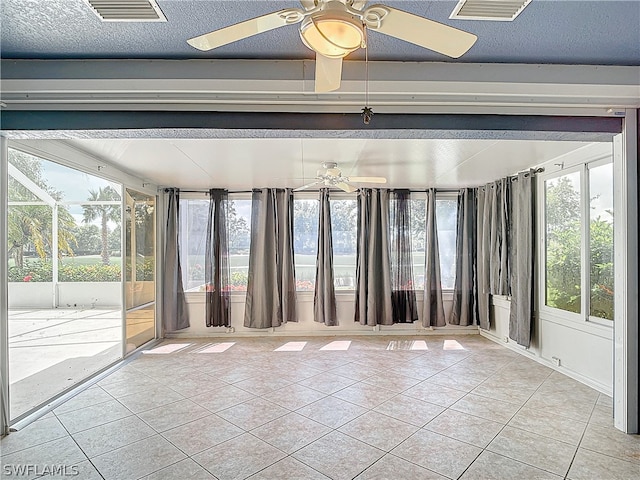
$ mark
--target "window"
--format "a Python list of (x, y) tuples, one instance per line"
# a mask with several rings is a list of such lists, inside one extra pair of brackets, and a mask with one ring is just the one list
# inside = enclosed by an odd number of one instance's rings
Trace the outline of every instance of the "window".
[(421, 290), (424, 288), (425, 258), (425, 243), (426, 221), (426, 201), (424, 197), (422, 199), (410, 199), (411, 217), (411, 242), (413, 269), (414, 285), (415, 290)]
[(613, 164), (599, 162), (583, 166), (570, 173), (549, 179), (544, 184), (545, 264), (545, 306), (577, 314), (583, 313), (593, 319), (613, 320), (614, 307), (613, 274), (613, 230), (614, 226), (613, 195)]
[(546, 251), (546, 282), (545, 297), (547, 306), (579, 314), (581, 310), (581, 233), (582, 229), (581, 214), (581, 192), (580, 183), (581, 173), (578, 171), (545, 181)]
[(335, 286), (337, 290), (351, 290), (355, 289), (356, 281), (356, 248), (357, 226), (357, 201), (354, 199), (331, 199), (330, 203), (332, 232), (333, 254), (334, 278)]
[(296, 283), (298, 291), (313, 291), (315, 287), (315, 276), (317, 251), (318, 229), (319, 205), (318, 199), (296, 199), (294, 201), (294, 242)]
[(614, 221), (613, 206), (613, 164), (609, 163), (589, 169), (589, 188), (590, 210), (589, 241), (589, 263), (590, 287), (589, 312), (591, 316), (609, 320), (613, 320), (614, 303), (613, 288), (614, 284), (613, 267), (613, 225)]
[(442, 289), (453, 289), (455, 285), (456, 263), (457, 218), (457, 199), (436, 199), (436, 218), (438, 233), (439, 252), (441, 276), (441, 285)]
[[(442, 289), (454, 289), (456, 262), (457, 209), (457, 200), (453, 198), (437, 198), (436, 203), (436, 219), (438, 231), (438, 238)], [(424, 289), (425, 252), (426, 208), (426, 202), (423, 198), (411, 200), (411, 235), (414, 283), (416, 290)]]
[(204, 267), (205, 263), (205, 250), (209, 203), (208, 199), (187, 199), (181, 198), (180, 203), (180, 252), (183, 281), (183, 287), (185, 291), (198, 291), (205, 284), (205, 271)]
[(228, 204), (227, 219), (229, 250), (230, 286), (231, 291), (246, 291), (248, 278), (249, 256), (251, 237), (251, 215), (252, 201), (249, 199), (235, 198), (230, 194)]

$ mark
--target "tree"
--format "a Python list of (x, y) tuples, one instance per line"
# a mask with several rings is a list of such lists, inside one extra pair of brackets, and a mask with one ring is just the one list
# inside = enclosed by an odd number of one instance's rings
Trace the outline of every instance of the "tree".
[[(101, 258), (104, 265), (109, 265), (109, 251), (108, 247), (109, 241), (109, 236), (108, 221), (119, 222), (121, 217), (120, 205), (110, 205), (106, 204), (102, 205), (86, 205), (82, 207), (84, 212), (83, 217), (83, 223), (89, 223), (100, 218), (101, 226)], [(110, 185), (105, 187), (100, 187), (97, 191), (93, 190), (89, 190), (90, 195), (87, 200), (95, 202), (120, 201), (120, 194)]]
[[(72, 231), (75, 226), (75, 220), (65, 207), (58, 206), (58, 246), (52, 245), (53, 221), (52, 207), (48, 205), (11, 205), (8, 210), (8, 233), (9, 257), (13, 259), (16, 267), (24, 268), (24, 253), (31, 249), (42, 259), (50, 257), (56, 249), (59, 255), (64, 254), (73, 255), (73, 246), (76, 242)], [(10, 148), (9, 153), (9, 163), (21, 172), (56, 201), (62, 201), (62, 194), (48, 184), (44, 178), (42, 160)], [(42, 200), (14, 178), (9, 175), (8, 184), (8, 197), (10, 202), (41, 202)]]
[(100, 230), (98, 226), (92, 224), (76, 226), (73, 231), (76, 241), (76, 251), (79, 255), (96, 254), (101, 251), (101, 241)]
[[(581, 305), (582, 231), (580, 193), (574, 186), (569, 176), (564, 176), (546, 184), (546, 305), (571, 312), (580, 313)], [(590, 292), (583, 292), (590, 295), (590, 315), (613, 320), (613, 222), (599, 217), (590, 219), (589, 232), (589, 264), (585, 267), (589, 270)]]
[(235, 202), (236, 201), (230, 200), (227, 203), (227, 227), (229, 247), (229, 251), (232, 253), (239, 253), (244, 250), (248, 251), (250, 246), (250, 228), (245, 218), (237, 214)]

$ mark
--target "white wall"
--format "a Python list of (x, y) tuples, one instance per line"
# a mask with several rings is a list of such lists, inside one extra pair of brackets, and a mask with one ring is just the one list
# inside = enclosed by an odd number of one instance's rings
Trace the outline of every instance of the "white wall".
[[(509, 322), (510, 302), (507, 297), (493, 296), (491, 310), (491, 329), (481, 334), (541, 363), (549, 366), (608, 395), (612, 395), (613, 387), (613, 361), (614, 357), (613, 330), (613, 322), (587, 320), (577, 315), (568, 315), (542, 305), (538, 297), (534, 302), (534, 328), (531, 346), (526, 349), (509, 340)], [(594, 143), (545, 164), (546, 174), (551, 176), (567, 168), (612, 157), (612, 143)], [(543, 198), (538, 191), (537, 207), (538, 215), (536, 222), (539, 233), (546, 229), (542, 222), (542, 213), (544, 209)], [(541, 282), (543, 271), (539, 257), (536, 257), (536, 273), (538, 280), (535, 286), (538, 292), (544, 291), (544, 287)], [(539, 252), (544, 250), (540, 237), (536, 246)], [(543, 176), (538, 179), (540, 188), (544, 180)]]
[[(428, 329), (423, 328), (420, 320), (411, 324), (398, 324), (390, 326), (380, 326), (376, 329), (353, 322), (355, 293), (337, 293), (337, 310), (339, 325), (334, 327), (329, 327), (313, 321), (313, 293), (298, 293), (298, 322), (290, 322), (274, 329), (255, 329), (243, 327), (245, 295), (236, 295), (232, 296), (231, 315), (231, 327), (236, 331), (227, 333), (224, 327), (209, 328), (205, 326), (205, 293), (187, 293), (191, 327), (165, 336), (172, 338), (210, 336), (238, 335), (243, 336), (261, 336), (265, 335), (288, 336), (329, 335), (366, 335), (381, 334), (390, 335), (461, 334), (478, 334), (478, 327), (469, 327), (449, 326), (440, 328)], [(452, 293), (444, 293), (445, 314), (448, 318), (452, 305)], [(422, 300), (421, 295), (418, 293), (418, 311), (421, 318)]]
[(481, 330), (482, 335), (504, 345), (504, 346), (557, 370), (608, 395), (612, 395), (613, 381), (613, 328), (608, 326), (583, 322), (573, 322), (560, 317), (555, 318), (545, 313), (534, 321), (534, 332), (531, 345), (528, 349), (518, 345), (509, 339), (509, 325), (510, 303), (508, 297), (496, 296), (492, 299), (491, 314), (491, 327), (489, 331)]

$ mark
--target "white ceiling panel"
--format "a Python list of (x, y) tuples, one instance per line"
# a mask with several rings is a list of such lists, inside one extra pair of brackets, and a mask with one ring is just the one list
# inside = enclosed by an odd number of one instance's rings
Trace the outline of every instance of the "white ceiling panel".
[(431, 187), (453, 188), (479, 185), (543, 163), (587, 144), (582, 142), (521, 141), (517, 140), (399, 139), (280, 138), (235, 138), (231, 139), (77, 139), (68, 142), (112, 164), (155, 184), (186, 189), (227, 188), (231, 190), (244, 190), (263, 187), (296, 187), (313, 180), (323, 162), (336, 162), (346, 176), (385, 176), (388, 180), (387, 187), (420, 189)]
[(439, 186), (472, 186), (486, 183), (544, 163), (586, 145), (584, 142), (521, 141), (501, 140), (494, 143), (489, 147), (478, 152), (447, 172), (437, 177), (435, 182)]

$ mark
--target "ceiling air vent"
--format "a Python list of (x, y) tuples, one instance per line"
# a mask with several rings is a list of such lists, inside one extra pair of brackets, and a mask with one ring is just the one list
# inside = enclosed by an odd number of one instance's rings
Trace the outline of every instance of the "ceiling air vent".
[(107, 22), (166, 22), (166, 18), (157, 4), (155, 0), (85, 0), (102, 21)]
[(512, 21), (517, 17), (532, 0), (521, 0), (517, 1), (501, 0), (460, 0), (454, 9), (450, 17), (451, 19), (472, 20), (507, 21)]

